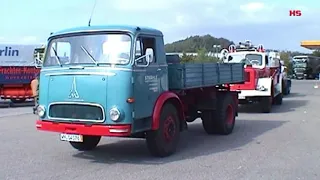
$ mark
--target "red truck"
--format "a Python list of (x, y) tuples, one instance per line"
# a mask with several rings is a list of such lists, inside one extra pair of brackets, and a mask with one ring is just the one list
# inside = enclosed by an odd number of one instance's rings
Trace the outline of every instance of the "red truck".
[(4, 44), (0, 44), (0, 99), (10, 99), (14, 103), (21, 103), (32, 97), (32, 92), (30, 87), (30, 83), (33, 78), (39, 73), (39, 69), (35, 68), (34, 61), (34, 50), (41, 45), (24, 45)]
[(283, 77), (283, 69), (280, 61), (280, 56), (279, 52), (272, 51), (268, 51), (264, 49), (263, 45), (256, 46), (252, 45), (250, 41), (246, 41), (245, 43), (240, 42), (238, 46), (230, 45), (229, 50), (225, 49), (221, 51), (225, 56), (225, 63), (240, 63), (244, 64), (245, 70), (245, 83), (239, 84), (234, 84), (230, 85), (231, 90), (237, 91), (241, 91), (239, 95), (239, 104), (248, 104), (259, 103), (259, 107), (261, 108), (261, 112), (266, 113), (270, 113), (272, 108), (272, 104), (278, 105), (282, 105), (283, 92), (283, 86), (284, 82)]

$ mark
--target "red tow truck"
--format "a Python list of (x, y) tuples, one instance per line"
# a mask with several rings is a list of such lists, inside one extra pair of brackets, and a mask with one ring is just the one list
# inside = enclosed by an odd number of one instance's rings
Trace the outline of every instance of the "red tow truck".
[(245, 42), (240, 42), (239, 45), (230, 45), (229, 49), (223, 49), (221, 53), (222, 53), (224, 57), (224, 61), (227, 63), (243, 63), (245, 68), (245, 84), (234, 84), (230, 85), (230, 89), (234, 91), (240, 91), (239, 98), (239, 103), (242, 104), (255, 103), (259, 103), (262, 112), (267, 113), (271, 112), (272, 104), (281, 105), (283, 96), (283, 86), (282, 88), (284, 82), (283, 77), (283, 68), (281, 67), (280, 56), (279, 52), (271, 51), (266, 51), (263, 46), (264, 45), (253, 46), (249, 40)]

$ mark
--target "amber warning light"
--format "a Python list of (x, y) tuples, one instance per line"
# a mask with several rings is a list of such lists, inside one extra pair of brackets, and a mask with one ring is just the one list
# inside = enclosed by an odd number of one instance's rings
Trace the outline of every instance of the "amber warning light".
[(302, 16), (302, 14), (301, 10), (289, 10), (289, 16)]

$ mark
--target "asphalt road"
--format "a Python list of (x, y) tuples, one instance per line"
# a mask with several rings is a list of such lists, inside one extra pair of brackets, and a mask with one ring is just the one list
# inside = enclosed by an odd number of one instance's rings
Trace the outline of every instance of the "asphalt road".
[(292, 180), (297, 179), (316, 180), (320, 179), (320, 149), (319, 134), (320, 120), (318, 107), (320, 107), (320, 90), (313, 87), (317, 81), (294, 81), (291, 95), (285, 98), (282, 106), (274, 107), (272, 114), (261, 114), (247, 108), (243, 108), (237, 119), (236, 126), (233, 134), (228, 136), (210, 136), (205, 134), (199, 121), (190, 124), (188, 132), (183, 133), (179, 151), (174, 155), (168, 158), (160, 159), (154, 158), (149, 155), (143, 140), (104, 138), (95, 152), (78, 152), (70, 147), (68, 143), (60, 142), (58, 134), (45, 132), (38, 132), (35, 128), (35, 116), (31, 114), (31, 107), (0, 108), (0, 180), (40, 180), (44, 179), (65, 180), (73, 179), (82, 180), (97, 180), (101, 179), (112, 180), (122, 179), (147, 180), (163, 180), (192, 179), (210, 180), (217, 179), (221, 180), (236, 179), (255, 180), (259, 179), (272, 180)]

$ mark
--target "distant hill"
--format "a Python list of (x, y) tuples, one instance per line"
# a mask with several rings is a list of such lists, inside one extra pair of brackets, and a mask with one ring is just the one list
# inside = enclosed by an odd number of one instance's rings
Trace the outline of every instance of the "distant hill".
[(234, 44), (233, 42), (227, 39), (223, 38), (216, 38), (208, 34), (209, 35), (199, 36), (200, 35), (195, 36), (191, 36), (185, 39), (166, 44), (165, 47), (167, 53), (178, 52), (196, 52), (200, 49), (205, 49), (208, 51), (217, 51), (213, 49), (213, 45), (221, 45), (222, 48), (228, 48), (230, 44)]
[[(167, 53), (171, 53), (176, 52), (180, 53), (184, 52), (189, 53), (193, 53), (197, 52), (201, 49), (205, 49), (208, 53), (209, 51), (213, 52), (216, 52), (217, 50), (213, 48), (213, 45), (220, 45), (222, 49), (223, 48), (224, 48), (228, 49), (229, 45), (234, 44), (236, 44), (234, 42), (225, 38), (217, 38), (208, 34), (201, 36), (197, 35), (188, 37), (184, 39), (180, 40), (170, 43), (166, 44), (165, 47)], [(276, 50), (289, 55), (288, 56), (289, 58), (294, 56), (297, 55), (301, 55), (303, 54), (308, 55), (308, 53), (303, 53), (295, 51), (290, 51)], [(320, 51), (314, 51), (312, 54), (320, 57)]]

